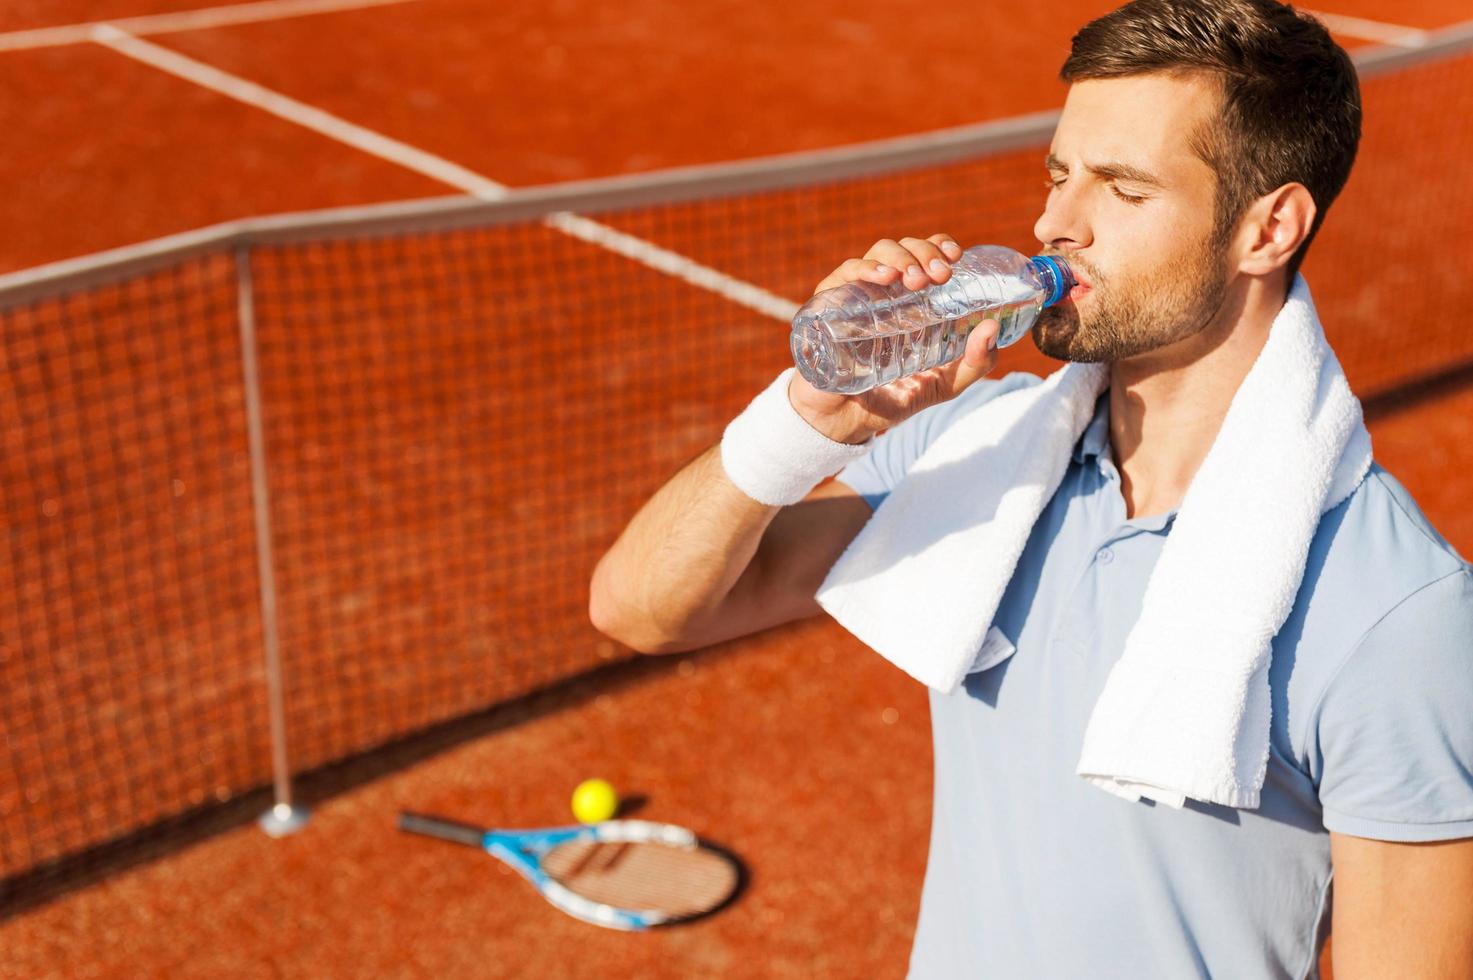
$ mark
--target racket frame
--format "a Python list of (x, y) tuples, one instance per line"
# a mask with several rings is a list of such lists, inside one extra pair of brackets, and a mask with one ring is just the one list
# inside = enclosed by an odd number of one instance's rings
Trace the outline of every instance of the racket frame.
[(613, 820), (592, 824), (523, 830), (484, 828), (405, 811), (400, 818), (400, 829), (471, 846), (479, 847), (516, 870), (552, 904), (577, 919), (597, 925), (628, 931), (638, 931), (673, 920), (671, 916), (659, 910), (621, 908), (582, 897), (553, 878), (542, 868), (541, 859), (556, 847), (570, 843), (655, 843), (691, 851), (699, 846), (699, 839), (691, 830), (676, 825), (638, 820)]

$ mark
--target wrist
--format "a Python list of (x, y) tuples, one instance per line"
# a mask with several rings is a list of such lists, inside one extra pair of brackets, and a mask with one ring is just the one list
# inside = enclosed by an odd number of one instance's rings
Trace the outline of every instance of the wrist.
[(796, 369), (788, 368), (726, 427), (721, 444), (721, 460), (729, 480), (748, 496), (763, 504), (785, 506), (801, 501), (819, 482), (871, 451), (873, 440), (858, 433), (848, 433), (853, 438), (864, 438), (858, 445), (832, 438), (803, 416), (792, 402), (788, 391)]
[(788, 384), (786, 392), (790, 405), (795, 413), (814, 430), (829, 440), (836, 443), (857, 446), (866, 444), (876, 433), (869, 430), (857, 430), (840, 413), (826, 414), (818, 412), (807, 406), (800, 405), (793, 397), (792, 388), (798, 377), (795, 371)]

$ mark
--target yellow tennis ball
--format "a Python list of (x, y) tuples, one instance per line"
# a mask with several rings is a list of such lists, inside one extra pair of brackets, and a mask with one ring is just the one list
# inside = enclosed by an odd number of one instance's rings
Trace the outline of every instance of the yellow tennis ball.
[(618, 809), (618, 795), (610, 783), (602, 779), (595, 778), (586, 780), (578, 785), (572, 796), (572, 810), (576, 818), (581, 822), (587, 824), (595, 823), (612, 818)]

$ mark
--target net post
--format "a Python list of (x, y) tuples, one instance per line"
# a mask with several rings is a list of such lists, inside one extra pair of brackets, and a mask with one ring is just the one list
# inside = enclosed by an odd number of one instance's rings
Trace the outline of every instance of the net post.
[(258, 818), (258, 825), (271, 837), (286, 836), (302, 828), (308, 820), (307, 808), (294, 804), (286, 736), (284, 689), (281, 666), (264, 435), (262, 415), (250, 245), (240, 241), (234, 250), (237, 279), (238, 311), (255, 530), (264, 657), (267, 682), (273, 777), (273, 806)]

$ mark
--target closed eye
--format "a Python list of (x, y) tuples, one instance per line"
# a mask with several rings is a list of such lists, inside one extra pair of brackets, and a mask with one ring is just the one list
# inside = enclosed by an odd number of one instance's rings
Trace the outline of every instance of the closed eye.
[[(1131, 205), (1140, 205), (1148, 199), (1144, 196), (1132, 195), (1122, 191), (1113, 184), (1108, 185), (1112, 193), (1121, 201)], [(1044, 186), (1046, 190), (1057, 190), (1062, 188), (1067, 181), (1067, 177), (1050, 177), (1045, 179)]]

